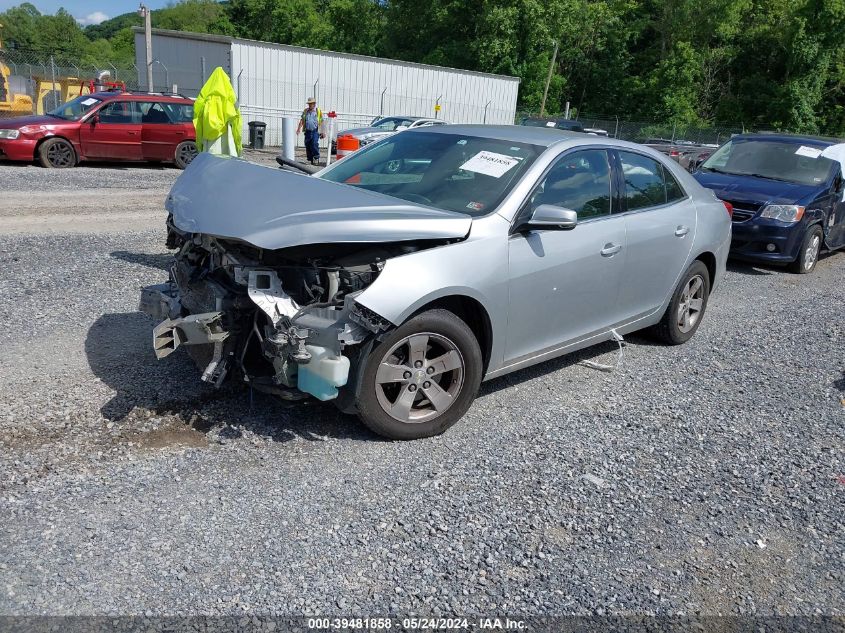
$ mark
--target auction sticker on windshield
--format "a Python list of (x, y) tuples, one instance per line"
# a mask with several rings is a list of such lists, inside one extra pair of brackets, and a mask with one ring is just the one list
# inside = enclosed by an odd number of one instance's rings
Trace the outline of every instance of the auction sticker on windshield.
[(87, 106), (97, 103), (98, 100), (93, 98), (89, 98), (81, 102), (82, 105)]
[(796, 155), (813, 158), (818, 158), (822, 154), (822, 150), (815, 148), (801, 145), (795, 152)]
[(488, 151), (481, 151), (459, 167), (460, 169), (494, 177), (499, 178), (503, 175), (522, 159), (510, 156)]

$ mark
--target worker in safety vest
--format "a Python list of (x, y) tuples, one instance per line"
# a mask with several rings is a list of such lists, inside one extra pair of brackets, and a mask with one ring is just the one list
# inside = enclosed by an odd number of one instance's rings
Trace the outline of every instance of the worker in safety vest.
[(303, 112), (297, 130), (297, 136), (304, 128), (306, 154), (308, 162), (314, 165), (318, 165), (320, 157), (319, 139), (324, 137), (323, 128), (323, 116), (322, 112), (316, 105), (316, 100), (312, 97), (307, 98), (307, 107)]

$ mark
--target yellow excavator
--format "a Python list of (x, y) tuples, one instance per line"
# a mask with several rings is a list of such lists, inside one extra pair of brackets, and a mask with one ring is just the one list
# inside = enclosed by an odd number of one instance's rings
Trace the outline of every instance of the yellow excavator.
[[(0, 117), (9, 117), (25, 115), (33, 112), (33, 104), (32, 99), (28, 95), (12, 94), (10, 83), (11, 70), (4, 61), (5, 55), (3, 48), (2, 39), (0, 39)], [(0, 29), (2, 29), (2, 24), (0, 24)]]

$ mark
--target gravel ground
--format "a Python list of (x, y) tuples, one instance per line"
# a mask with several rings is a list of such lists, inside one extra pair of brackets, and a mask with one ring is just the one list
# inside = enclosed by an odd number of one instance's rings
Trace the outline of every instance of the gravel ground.
[[(842, 355), (845, 254), (827, 255), (812, 276), (794, 276), (778, 270), (733, 264), (695, 339), (674, 349), (631, 336), (620, 368), (611, 374), (588, 369), (578, 361), (615, 362), (615, 347), (605, 345), (486, 383), (466, 418), (443, 437), (409, 443), (384, 442), (327, 404), (288, 405), (233, 387), (216, 392), (203, 385), (183, 353), (158, 363), (150, 347), (151, 320), (136, 311), (139, 287), (166, 278), (162, 210), (150, 207), (151, 229), (47, 234), (0, 234), (3, 362), (0, 371), (0, 614), (626, 614), (843, 614), (845, 360)], [(0, 166), (3, 189), (25, 191), (44, 173), (56, 192), (84, 187), (164, 189), (179, 172), (139, 168), (61, 172)], [(0, 200), (0, 216), (27, 213)]]

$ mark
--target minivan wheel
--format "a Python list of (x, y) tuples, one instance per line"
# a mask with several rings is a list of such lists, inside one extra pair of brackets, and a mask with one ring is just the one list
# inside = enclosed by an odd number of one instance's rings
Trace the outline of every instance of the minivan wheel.
[(51, 138), (41, 144), (38, 150), (39, 161), (42, 166), (48, 168), (66, 168), (75, 166), (77, 162), (76, 152), (70, 142), (61, 138)]
[(813, 271), (817, 263), (822, 245), (823, 233), (820, 226), (815, 225), (809, 228), (802, 241), (799, 251), (798, 258), (788, 266), (790, 272), (798, 274), (806, 274)]
[(710, 281), (708, 269), (703, 262), (696, 260), (690, 266), (677, 285), (669, 305), (660, 322), (655, 326), (653, 331), (659, 339), (666, 343), (674, 345), (685, 343), (694, 335), (700, 325), (705, 313), (710, 291)]
[(473, 333), (466, 323), (447, 310), (435, 309), (418, 314), (385, 337), (366, 359), (357, 397), (357, 411), (362, 422), (376, 433), (395, 440), (408, 440), (434, 436), (442, 433), (456, 423), (468, 410), (478, 391), (482, 377), (483, 363), (479, 345)]
[(174, 162), (179, 169), (185, 169), (190, 162), (197, 156), (198, 152), (197, 146), (194, 141), (182, 141), (177, 147), (175, 151)]

